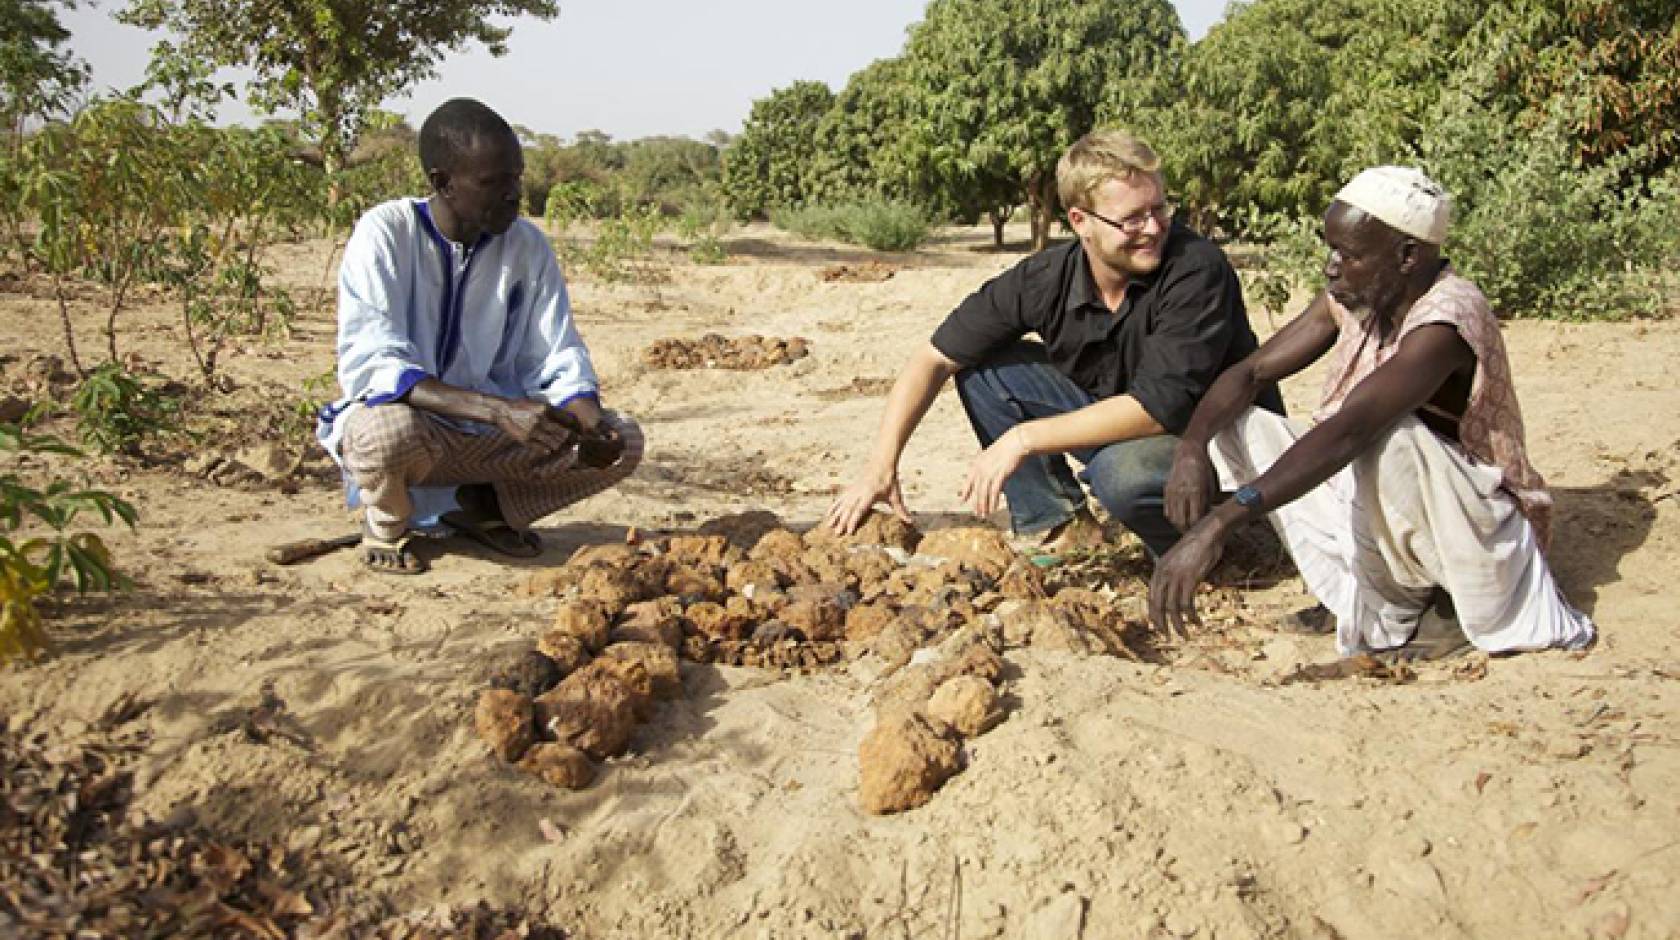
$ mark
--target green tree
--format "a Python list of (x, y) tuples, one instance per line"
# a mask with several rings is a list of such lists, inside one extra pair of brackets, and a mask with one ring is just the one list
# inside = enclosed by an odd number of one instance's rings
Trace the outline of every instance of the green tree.
[(67, 109), (76, 93), (86, 84), (86, 66), (62, 48), (70, 35), (59, 21), (53, 3), (36, 0), (0, 0), (0, 115), (11, 138), (14, 153), (26, 119), (60, 113)]
[(718, 181), (720, 170), (719, 150), (709, 144), (683, 137), (650, 137), (623, 144), (624, 164), (621, 179), (628, 200), (638, 204), (651, 204), (668, 214), (678, 214), (683, 207), (702, 199), (707, 185)]
[(879, 59), (853, 75), (815, 127), (815, 152), (807, 167), (802, 189), (807, 196), (825, 204), (875, 197), (909, 199), (920, 188), (906, 146), (914, 118), (904, 60), (898, 58)]
[[(1525, 130), (1536, 130), (1559, 120), (1581, 159), (1592, 166), (1614, 161), (1629, 151), (1643, 149), (1635, 168), (1656, 173), (1673, 164), (1680, 153), (1680, 4), (1668, 0), (1515, 0), (1490, 6), (1461, 47), (1462, 67), (1480, 69), (1487, 79), (1483, 104), (1508, 114)], [(1568, 114), (1556, 115), (1551, 105), (1561, 99), (1572, 103)]]
[[(371, 109), (420, 80), (434, 76), (442, 56), (478, 41), (494, 55), (505, 54), (510, 28), (493, 24), (492, 18), (529, 14), (548, 19), (559, 12), (556, 0), (482, 0), (452, 3), (356, 3), (336, 0), (133, 0), (120, 16), (123, 21), (147, 28), (166, 29), (180, 37), (179, 45), (160, 45), (155, 54), (191, 62), (248, 68), (254, 72), (249, 88), (251, 103), (264, 110), (295, 109), (302, 115), (308, 134), (317, 141), (328, 177), (336, 180), (356, 142)], [(335, 203), (340, 190), (334, 185), (328, 198)]]
[(75, 280), (90, 277), (105, 288), (107, 350), (111, 363), (119, 362), (116, 322), (134, 287), (147, 281), (170, 242), (172, 232), (192, 198), (198, 155), (182, 146), (182, 138), (169, 133), (155, 107), (125, 98), (95, 100), (68, 122), (51, 124), (26, 139), (20, 155), (20, 209), (38, 221), (37, 231), (26, 252), (37, 267), (51, 277), (70, 360), (81, 378), (89, 374), (77, 348), (70, 313)]
[(833, 104), (834, 95), (825, 83), (801, 80), (755, 102), (741, 132), (723, 155), (721, 190), (734, 212), (742, 219), (765, 215), (772, 208), (799, 205), (810, 196), (805, 189), (807, 165), (816, 157), (816, 129)]
[(1121, 5), (1065, 0), (931, 0), (923, 22), (912, 28), (905, 55), (917, 118), (910, 148), (925, 177), (947, 196), (1007, 185), (1010, 205), (1025, 203), (1031, 212), (1034, 248), (1046, 244), (1057, 207), (1054, 167), (1067, 147), (1094, 127), (1106, 89), (1116, 84), (1140, 81), (1182, 52), (1184, 36), (1177, 14), (1166, 0), (1147, 0)]
[(1118, 86), (1105, 103), (1104, 117), (1133, 127), (1161, 151), (1170, 183), (1200, 228), (1244, 232), (1266, 214), (1316, 215), (1343, 180), (1362, 166), (1405, 159), (1415, 148), (1422, 124), (1450, 75), (1452, 51), (1480, 13), (1475, 6), (1428, 0), (1261, 0), (1233, 7), (1227, 19), (1189, 49), (1182, 62), (1138, 86)]

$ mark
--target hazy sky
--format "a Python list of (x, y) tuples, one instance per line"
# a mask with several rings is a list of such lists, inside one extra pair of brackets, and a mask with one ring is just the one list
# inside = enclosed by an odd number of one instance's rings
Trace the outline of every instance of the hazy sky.
[[(921, 19), (927, 0), (851, 0), (843, 3), (799, 0), (561, 0), (562, 14), (554, 20), (516, 22), (504, 57), (492, 58), (479, 47), (444, 59), (437, 79), (417, 85), (408, 97), (386, 102), (386, 108), (406, 114), (416, 127), (432, 107), (452, 96), (484, 99), (513, 123), (569, 138), (584, 129), (601, 129), (620, 140), (667, 133), (698, 138), (714, 128), (737, 133), (754, 100), (799, 79), (822, 80), (837, 91), (853, 72), (902, 50), (907, 27)], [(146, 32), (116, 23), (111, 14), (123, 7), (121, 0), (93, 0), (90, 4), (60, 13), (75, 53), (92, 64), (95, 88), (126, 88), (142, 79), (152, 40)], [(1174, 0), (1190, 38), (1199, 38), (1222, 16), (1226, 0)], [(221, 113), (225, 121), (246, 121), (251, 113), (240, 103), (227, 103)], [(237, 86), (239, 73), (228, 73)]]

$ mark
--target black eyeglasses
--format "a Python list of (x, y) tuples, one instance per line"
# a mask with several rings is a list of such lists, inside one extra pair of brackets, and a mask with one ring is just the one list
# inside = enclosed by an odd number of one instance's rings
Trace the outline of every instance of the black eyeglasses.
[(1178, 207), (1173, 202), (1163, 202), (1118, 221), (1110, 219), (1089, 209), (1080, 208), (1080, 211), (1109, 225), (1129, 236), (1137, 235), (1143, 231), (1150, 218), (1155, 218), (1164, 228), (1169, 225)]

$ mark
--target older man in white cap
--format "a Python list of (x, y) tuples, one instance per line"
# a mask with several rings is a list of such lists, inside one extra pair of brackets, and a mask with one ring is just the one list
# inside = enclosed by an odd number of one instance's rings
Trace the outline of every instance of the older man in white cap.
[[(1196, 622), (1194, 590), (1216, 562), (1228, 532), (1246, 519), (1268, 513), (1311, 590), (1334, 617), (1340, 654), (1390, 650), (1394, 658), (1432, 658), (1473, 645), (1487, 652), (1584, 647), (1595, 639), (1594, 625), (1563, 599), (1545, 559), (1551, 501), (1526, 454), (1522, 421), (1501, 333), (1484, 295), (1440, 256), (1450, 217), (1450, 202), (1440, 187), (1415, 168), (1384, 166), (1363, 171), (1340, 191), (1325, 216), (1327, 286), (1305, 312), (1217, 380), (1198, 406), (1181, 440), (1166, 489), (1166, 514), (1186, 535), (1159, 563), (1150, 588), (1150, 616), (1159, 628)], [(1322, 403), (1309, 430), (1251, 406), (1257, 390), (1295, 374), (1329, 353), (1332, 357)], [(1214, 506), (1218, 485), (1235, 494)]]

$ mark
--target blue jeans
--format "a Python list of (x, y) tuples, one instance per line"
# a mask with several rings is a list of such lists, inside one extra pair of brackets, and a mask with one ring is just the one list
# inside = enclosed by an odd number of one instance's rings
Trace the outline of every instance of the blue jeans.
[[(1156, 558), (1174, 545), (1181, 534), (1164, 516), (1164, 489), (1179, 437), (1163, 434), (1070, 452), (1085, 468), (1075, 476), (1063, 454), (1029, 456), (1003, 486), (1016, 533), (1043, 532), (1068, 520), (1087, 500), (1080, 481), (1086, 483), (1109, 514), (1137, 535)], [(1019, 423), (1071, 412), (1092, 404), (1096, 399), (1049, 364), (1042, 344), (1020, 341), (979, 366), (963, 370), (955, 377), (959, 396), (982, 447), (988, 446)]]

